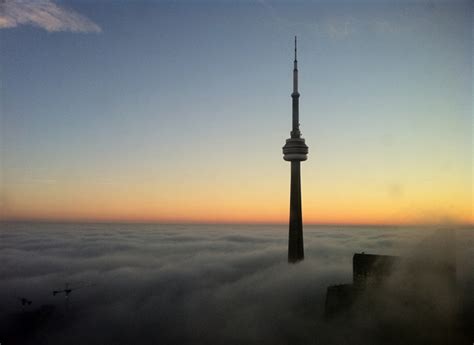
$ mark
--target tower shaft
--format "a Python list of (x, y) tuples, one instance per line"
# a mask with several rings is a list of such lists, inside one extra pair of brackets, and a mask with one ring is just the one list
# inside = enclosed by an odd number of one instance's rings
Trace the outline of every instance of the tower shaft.
[(300, 161), (291, 161), (291, 180), (290, 203), (289, 235), (288, 252), (288, 262), (296, 262), (304, 259), (303, 236), (302, 216), (301, 195), (301, 184)]

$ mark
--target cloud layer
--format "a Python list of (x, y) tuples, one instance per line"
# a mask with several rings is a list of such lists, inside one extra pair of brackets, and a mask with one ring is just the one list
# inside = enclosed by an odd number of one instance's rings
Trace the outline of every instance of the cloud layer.
[[(54, 311), (29, 331), (24, 343), (71, 344), (298, 344), (339, 344), (343, 342), (338, 325), (323, 321), (325, 294), (328, 285), (352, 281), (352, 253), (362, 251), (389, 254), (404, 254), (428, 234), (429, 230), (388, 229), (306, 228), (305, 240), (307, 260), (297, 265), (288, 265), (286, 261), (287, 227), (241, 226), (112, 225), (4, 224), (0, 233), (0, 277), (0, 335), (21, 316), (21, 306), (16, 297), (26, 297), (34, 301), (29, 310), (37, 310), (40, 306), (51, 305)], [(460, 274), (463, 284), (472, 283), (472, 271), (466, 265), (473, 257), (473, 235), (468, 231), (460, 257)], [(95, 284), (73, 292), (67, 303), (63, 296), (53, 296), (51, 291), (62, 288), (67, 281), (74, 287)], [(370, 336), (365, 334), (359, 339), (365, 343)]]
[(36, 26), (51, 32), (65, 31), (89, 33), (92, 32), (101, 32), (101, 28), (96, 24), (84, 16), (78, 13), (73, 10), (58, 6), (50, 0), (6, 0), (0, 2), (0, 28), (13, 28), (22, 25), (31, 25)]

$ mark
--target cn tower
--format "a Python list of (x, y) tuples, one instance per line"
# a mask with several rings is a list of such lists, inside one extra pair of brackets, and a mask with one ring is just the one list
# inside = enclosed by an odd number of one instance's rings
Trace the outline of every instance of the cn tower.
[(286, 144), (283, 148), (283, 157), (285, 161), (291, 161), (290, 206), (289, 230), (288, 259), (288, 263), (295, 263), (304, 259), (303, 232), (301, 197), (301, 183), (300, 162), (307, 160), (308, 147), (302, 137), (299, 128), (299, 104), (298, 79), (297, 56), (297, 39), (295, 35), (294, 65), (293, 72), (293, 91), (291, 95), (292, 99), (292, 130), (290, 133), (290, 138), (286, 140)]

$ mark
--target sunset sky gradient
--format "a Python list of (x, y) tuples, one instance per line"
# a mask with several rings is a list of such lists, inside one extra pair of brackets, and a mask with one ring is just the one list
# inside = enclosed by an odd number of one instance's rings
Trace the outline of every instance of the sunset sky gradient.
[(281, 149), (291, 129), (292, 36), (298, 35), (299, 47), (301, 130), (310, 150), (308, 160), (302, 164), (303, 212), (304, 223), (363, 224), (472, 223), (472, 1), (380, 1), (374, 2), (304, 1), (293, 4), (260, 0), (240, 2), (37, 1), (56, 15), (52, 17), (38, 17), (34, 1), (0, 14), (1, 120), (0, 215), (3, 219), (88, 221), (284, 223), (288, 221), (290, 165), (283, 161)]

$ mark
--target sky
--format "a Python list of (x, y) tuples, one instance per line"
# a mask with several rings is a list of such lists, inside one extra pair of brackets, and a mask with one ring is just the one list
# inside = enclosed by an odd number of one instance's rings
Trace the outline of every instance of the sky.
[(282, 148), (291, 129), (291, 107), (293, 36), (298, 35), (300, 114), (301, 131), (309, 148), (308, 161), (302, 163), (303, 218), (305, 223), (366, 224), (472, 223), (472, 3), (468, 1), (300, 1), (296, 3), (263, 1), (96, 1), (8, 0), (0, 4), (0, 66), (1, 70), (0, 215), (2, 219), (25, 220), (263, 223), (284, 223), (288, 221), (290, 166), (282, 158)]

